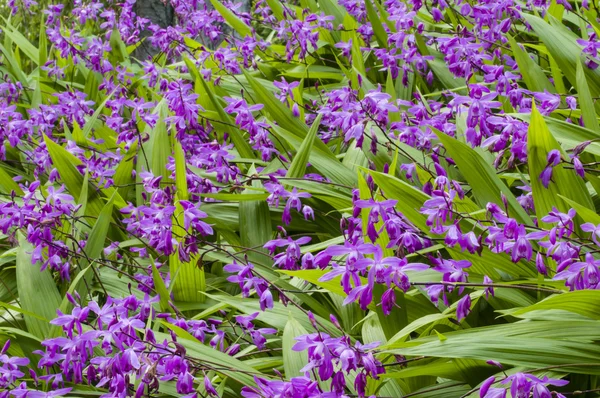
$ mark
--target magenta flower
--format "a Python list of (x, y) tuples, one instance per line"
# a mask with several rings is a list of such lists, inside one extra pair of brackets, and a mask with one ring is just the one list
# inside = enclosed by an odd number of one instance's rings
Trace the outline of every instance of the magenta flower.
[(462, 298), (458, 301), (457, 310), (456, 309), (457, 319), (459, 323), (462, 319), (463, 319), (470, 313), (471, 309), (471, 301), (469, 293)]
[(571, 288), (571, 290), (588, 289), (595, 289), (600, 281), (600, 272), (599, 268), (600, 264), (600, 260), (596, 260), (591, 253), (586, 253), (584, 262), (579, 262), (560, 264), (557, 268), (557, 273), (553, 279), (560, 280), (566, 280), (565, 284)]
[(534, 396), (541, 398), (550, 397), (551, 395), (546, 385), (559, 386), (567, 385), (569, 382), (565, 380), (557, 379), (551, 379), (545, 376), (541, 379), (533, 375), (524, 373), (518, 373), (509, 376), (500, 383), (503, 384), (511, 384), (510, 389), (511, 395), (514, 397), (524, 397), (528, 396), (533, 392)]
[(179, 201), (184, 210), (184, 227), (186, 230), (192, 227), (196, 230), (198, 230), (204, 235), (212, 235), (213, 231), (212, 227), (208, 224), (200, 220), (202, 218), (206, 218), (207, 214), (204, 212), (197, 209), (196, 205), (188, 201)]
[(339, 42), (334, 45), (335, 48), (339, 48), (341, 51), (341, 55), (348, 58), (350, 63), (352, 62), (351, 59), (352, 40), (351, 39), (347, 41), (349, 42)]
[(547, 164), (545, 168), (539, 177), (544, 187), (548, 188), (550, 182), (552, 177), (552, 173), (553, 167), (555, 167), (559, 164), (561, 160), (561, 156), (560, 151), (554, 149), (549, 152), (547, 156)]
[(550, 232), (552, 239), (556, 239), (552, 235), (556, 234), (558, 238), (562, 238), (564, 236), (569, 236), (573, 232), (574, 226), (573, 219), (577, 213), (574, 208), (569, 209), (567, 213), (562, 213), (557, 210), (554, 206), (552, 210), (547, 214), (549, 215), (543, 217), (542, 220), (547, 223), (557, 223), (556, 232)]
[(373, 286), (371, 282), (364, 285), (360, 285), (352, 289), (348, 295), (343, 302), (344, 305), (357, 301), (361, 309), (366, 310), (373, 299)]
[(594, 242), (598, 245), (600, 245), (599, 239), (600, 237), (600, 223), (599, 225), (595, 225), (591, 223), (585, 223), (581, 225), (581, 229), (586, 232), (592, 232), (591, 237)]

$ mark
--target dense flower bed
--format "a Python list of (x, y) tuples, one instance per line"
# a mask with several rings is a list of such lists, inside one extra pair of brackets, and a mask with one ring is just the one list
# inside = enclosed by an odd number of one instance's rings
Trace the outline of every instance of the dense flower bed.
[(195, 0), (170, 0), (175, 24), (163, 28), (136, 14), (136, 0), (76, 0), (68, 4), (11, 0), (2, 27), (0, 67), (0, 232), (0, 398), (79, 397), (415, 397), (541, 398), (596, 395), (600, 365), (600, 268), (600, 127), (596, 100), (600, 95), (600, 11), (587, 1), (443, 0), (257, 0), (247, 12), (241, 3)]

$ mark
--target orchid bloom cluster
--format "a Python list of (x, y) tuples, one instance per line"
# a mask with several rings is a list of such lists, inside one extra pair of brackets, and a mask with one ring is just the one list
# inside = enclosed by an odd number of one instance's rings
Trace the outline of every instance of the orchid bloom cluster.
[(532, 374), (516, 373), (506, 377), (498, 383), (498, 387), (491, 387), (497, 381), (494, 376), (487, 379), (482, 385), (480, 391), (480, 398), (506, 398), (509, 390), (512, 397), (529, 397), (532, 393), (534, 397), (549, 397), (554, 396), (560, 398), (564, 398), (566, 395), (550, 391), (547, 386), (564, 386), (568, 384), (568, 381), (559, 379), (552, 379), (546, 376), (539, 378)]
[[(358, 372), (355, 378), (354, 386), (359, 396), (365, 396), (366, 385), (368, 377), (379, 379), (379, 375), (385, 373), (384, 367), (374, 356), (372, 350), (378, 346), (379, 342), (363, 345), (357, 341), (353, 344), (348, 336), (334, 338), (325, 333), (319, 332), (297, 337), (292, 350), (298, 352), (307, 351), (309, 363), (300, 370), (305, 375), (300, 377), (294, 377), (288, 382), (255, 378), (258, 388), (246, 387), (242, 390), (242, 396), (248, 398), (271, 397), (284, 396), (288, 393), (292, 396), (315, 397), (346, 397), (345, 392), (346, 381), (344, 376), (353, 372)], [(315, 372), (315, 368), (319, 378), (323, 382), (330, 381), (331, 387), (331, 392), (323, 392), (318, 383), (309, 377), (310, 373)], [(314, 326), (318, 331), (318, 326), (313, 314), (309, 312), (308, 316)], [(341, 329), (339, 321), (331, 314), (331, 322)]]
[[(194, 386), (194, 380), (201, 379), (209, 396), (219, 396), (207, 375), (211, 368), (186, 355), (186, 348), (178, 342), (175, 333), (165, 334), (166, 338), (158, 338), (152, 329), (147, 327), (148, 320), (163, 319), (169, 324), (186, 332), (203, 343), (207, 340), (208, 346), (232, 356), (238, 354), (243, 347), (231, 332), (227, 333), (221, 319), (189, 320), (165, 314), (158, 314), (152, 305), (159, 298), (151, 298), (147, 295), (141, 299), (131, 296), (120, 299), (108, 299), (103, 306), (92, 300), (85, 306), (81, 306), (75, 298), (67, 295), (74, 308), (69, 315), (60, 313), (51, 323), (62, 328), (64, 336), (45, 339), (42, 344), (43, 349), (35, 352), (39, 357), (38, 368), (46, 370), (46, 375), (38, 376), (32, 372), (34, 387), (45, 383), (56, 389), (51, 396), (59, 396), (67, 393), (73, 388), (61, 388), (67, 383), (84, 383), (109, 390), (105, 397), (146, 396), (158, 390), (160, 383), (173, 381), (178, 394), (188, 397), (197, 396)], [(30, 390), (26, 382), (19, 383), (26, 375), (19, 369), (29, 363), (28, 358), (8, 357), (5, 353), (11, 344), (8, 340), (0, 356), (2, 363), (2, 388), (10, 390), (2, 397), (43, 396), (41, 392)], [(264, 349), (267, 336), (278, 332), (273, 328), (257, 328), (254, 323), (258, 313), (247, 316), (237, 316), (230, 326), (239, 329), (245, 337), (242, 343), (255, 345), (257, 349)]]
[[(0, 256), (0, 339), (0, 398), (72, 396), (80, 384), (104, 397), (155, 396), (211, 397), (336, 398), (389, 394), (416, 395), (429, 372), (416, 371), (420, 382), (404, 381), (402, 366), (437, 357), (464, 331), (521, 320), (542, 300), (600, 288), (600, 223), (595, 204), (600, 193), (597, 105), (599, 95), (600, 11), (587, 1), (338, 0), (260, 1), (168, 0), (157, 2), (172, 19), (165, 26), (142, 14), (141, 0), (76, 0), (70, 3), (9, 0), (3, 21), (0, 66), (0, 219), (3, 252)], [(451, 370), (431, 383), (442, 385), (455, 377), (483, 398), (562, 397), (568, 373), (546, 376), (539, 369), (494, 376), (474, 355), (480, 381)], [(32, 303), (35, 292), (23, 282), (33, 268), (47, 295), (39, 305), (59, 305), (39, 310)], [(582, 343), (600, 340), (587, 334), (559, 352), (580, 352)], [(39, 38), (21, 33), (39, 17)], [(535, 363), (504, 356), (501, 361), (519, 368)], [(190, 344), (215, 358), (197, 357)], [(461, 355), (454, 353), (443, 366), (450, 368)], [(576, 317), (589, 317), (584, 307)], [(35, 328), (46, 319), (48, 328)]]
[[(331, 391), (342, 394), (345, 390), (345, 383), (344, 374), (360, 368), (361, 372), (356, 376), (355, 387), (359, 395), (364, 396), (366, 387), (367, 376), (378, 379), (378, 375), (385, 372), (380, 363), (369, 350), (379, 346), (378, 342), (362, 345), (357, 341), (353, 347), (347, 337), (333, 338), (322, 332), (297, 338), (298, 342), (292, 347), (294, 351), (308, 350), (309, 363), (301, 370), (307, 372), (318, 369), (319, 378), (324, 381), (332, 379)], [(336, 373), (335, 368), (341, 369)]]

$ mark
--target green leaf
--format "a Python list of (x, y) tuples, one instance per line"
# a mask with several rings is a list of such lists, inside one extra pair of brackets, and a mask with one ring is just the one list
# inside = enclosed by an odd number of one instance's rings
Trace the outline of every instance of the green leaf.
[(535, 267), (529, 262), (522, 260), (517, 263), (513, 262), (508, 254), (502, 253), (495, 253), (486, 247), (482, 250), (480, 255), (471, 253), (455, 248), (448, 249), (450, 256), (457, 260), (466, 260), (470, 261), (472, 265), (470, 269), (475, 273), (482, 275), (487, 275), (493, 278), (497, 279), (501, 277), (497, 270), (501, 271), (516, 278), (521, 277), (535, 277), (537, 274)]
[(177, 194), (180, 200), (188, 200), (187, 172), (185, 155), (180, 142), (175, 139), (174, 146), (174, 151), (176, 184)]
[[(97, 77), (97, 73), (91, 70), (87, 73), (85, 86), (83, 91), (87, 96), (88, 100), (96, 101), (99, 94), (99, 90), (98, 89), (99, 85)], [(82, 66), (79, 67), (83, 70), (85, 68)]]
[[(170, 272), (172, 280), (170, 288), (172, 289), (173, 297), (176, 301), (202, 303), (205, 299), (203, 293), (206, 289), (205, 273), (202, 264), (201, 256), (197, 254), (190, 257), (189, 261), (184, 261), (181, 259), (178, 250), (169, 256), (169, 262)], [(173, 233), (177, 238), (178, 244), (184, 244), (184, 237), (192, 233), (184, 228), (184, 209), (178, 200), (175, 204), (176, 209), (172, 217), (173, 229)]]
[[(28, 242), (25, 236), (19, 232), (18, 235), (19, 246), (17, 254), (16, 267), (17, 285), (21, 307), (24, 310), (37, 315), (37, 317), (25, 315), (25, 321), (28, 331), (40, 339), (44, 339), (54, 335), (58, 329), (50, 324), (49, 320), (56, 318), (58, 309), (61, 303), (61, 297), (48, 268), (40, 272), (40, 264), (32, 264), (32, 255), (34, 248), (32, 244)], [(48, 321), (43, 321), (36, 317), (46, 319)]]
[(17, 62), (11, 50), (4, 47), (4, 46), (0, 45), (0, 50), (4, 55), (4, 60), (8, 63), (7, 67), (8, 71), (12, 74), (15, 79), (20, 82), (25, 86), (29, 85), (28, 84), (28, 80), (23, 71)]
[[(296, 277), (309, 282), (326, 290), (331, 293), (336, 294), (344, 298), (348, 295), (344, 292), (338, 277), (328, 281), (322, 281), (318, 280), (328, 271), (322, 270), (303, 270), (293, 271), (281, 270), (278, 272), (285, 274)], [(376, 306), (372, 304), (369, 308), (374, 311)]]
[(599, 126), (593, 101), (585, 75), (581, 60), (578, 59), (576, 71), (576, 77), (578, 96), (578, 101), (580, 106), (585, 127), (595, 132), (600, 133), (600, 126)]
[(412, 392), (411, 398), (439, 398), (456, 397), (460, 397), (464, 396), (470, 392), (471, 388), (468, 384), (464, 384), (451, 381), (446, 381), (436, 385), (432, 387), (424, 387), (416, 391)]
[(362, 338), (362, 342), (365, 344), (373, 343), (374, 342), (378, 342), (382, 344), (386, 342), (387, 340), (379, 318), (371, 311), (368, 316), (363, 320), (361, 332)]
[(181, 261), (177, 253), (170, 257), (170, 269), (173, 280), (171, 286), (174, 299), (183, 302), (194, 302), (199, 303), (204, 302), (205, 298), (202, 293), (206, 290), (205, 272), (202, 266), (200, 255), (192, 256), (189, 261)]
[[(559, 141), (564, 149), (571, 149), (583, 142), (590, 140), (596, 140), (600, 139), (600, 134), (591, 130), (573, 123), (569, 123), (552, 117), (543, 117), (549, 130), (558, 142)], [(585, 148), (584, 152), (592, 153), (592, 154), (600, 156), (600, 144), (593, 142)], [(530, 123), (532, 114), (509, 114), (513, 116)]]
[[(45, 65), (48, 57), (47, 50), (48, 43), (46, 30), (45, 19), (44, 15), (40, 15), (40, 28), (38, 36), (38, 52), (39, 56), (38, 61), (38, 65), (41, 66)], [(45, 76), (48, 74), (40, 69), (40, 74)]]
[(561, 294), (553, 295), (541, 301), (527, 307), (512, 309), (500, 312), (511, 316), (518, 317), (527, 313), (535, 311), (550, 310), (563, 310), (582, 315), (591, 319), (600, 320), (600, 291), (596, 290), (582, 290), (578, 291), (574, 291)]
[[(194, 358), (199, 358), (217, 372), (226, 376), (244, 386), (252, 386), (256, 385), (253, 376), (261, 376), (261, 373), (243, 361), (236, 359), (229, 355), (212, 348), (200, 342), (196, 338), (186, 331), (176, 326), (166, 322), (160, 322), (163, 326), (174, 331), (179, 338), (178, 343), (182, 345), (186, 350), (186, 354)], [(170, 334), (159, 332), (154, 332), (158, 341), (171, 340)]]
[(456, 379), (458, 372), (457, 366), (453, 361), (449, 361), (446, 359), (431, 361), (421, 366), (413, 366), (399, 371), (387, 373), (381, 376), (385, 378), (403, 378), (421, 376), (427, 375), (446, 378), (449, 379)]
[[(44, 135), (44, 141), (53, 164), (59, 172), (60, 180), (64, 184), (71, 195), (76, 198), (80, 198), (84, 181), (84, 178), (79, 171), (76, 166), (80, 165), (81, 161), (63, 147), (51, 140), (48, 136)], [(99, 196), (96, 188), (92, 188), (89, 193), (87, 207), (87, 213), (92, 216), (96, 216), (102, 211), (104, 204)], [(128, 206), (117, 192), (114, 198), (115, 205), (122, 207)], [(106, 196), (111, 197), (115, 194), (116, 189), (112, 188), (100, 189)]]
[[(86, 171), (82, 185), (81, 191), (76, 203), (80, 206), (75, 215), (77, 217), (84, 217), (86, 210), (88, 201), (89, 191), (89, 175)], [(84, 228), (88, 226), (85, 223), (79, 222)]]
[(334, 26), (338, 26), (344, 22), (344, 18), (347, 14), (346, 10), (342, 7), (334, 0), (319, 0), (318, 3), (322, 11), (327, 15), (333, 16), (335, 18), (333, 22)]
[[(303, 311), (292, 305), (285, 306), (279, 302), (274, 302), (274, 307), (266, 311), (261, 311), (258, 299), (244, 298), (237, 296), (230, 296), (206, 294), (206, 296), (222, 304), (231, 306), (248, 315), (258, 312), (257, 320), (265, 323), (274, 328), (282, 330), (284, 329), (288, 321), (290, 313), (306, 330), (313, 330), (311, 322)], [(324, 327), (326, 333), (336, 337), (340, 336), (341, 332), (329, 321), (315, 314), (316, 321)]]
[(254, 93), (254, 100), (258, 103), (264, 104), (263, 112), (268, 112), (268, 113), (278, 125), (293, 133), (300, 138), (304, 139), (307, 134), (308, 128), (300, 119), (293, 116), (292, 111), (274, 96), (273, 91), (269, 91), (266, 86), (272, 87), (272, 83), (261, 80), (261, 81), (251, 76), (248, 72), (244, 70), (244, 74)]
[[(580, 59), (582, 51), (582, 47), (576, 42), (577, 38), (568, 28), (551, 15), (547, 16), (549, 23), (538, 17), (527, 13), (523, 13), (523, 17), (532, 27), (535, 32), (544, 43), (552, 57), (556, 62), (560, 70), (573, 86), (577, 86), (576, 75), (576, 66)], [(600, 71), (587, 68), (584, 72), (587, 78), (592, 96), (597, 97), (600, 93)]]
[[(262, 246), (270, 240), (273, 234), (271, 224), (271, 219), (268, 205), (264, 200), (253, 200), (240, 202), (239, 208), (240, 228), (240, 240), (243, 246), (248, 247), (256, 247), (262, 250)], [(242, 196), (253, 196), (247, 188), (242, 194)], [(262, 259), (265, 260), (265, 256), (261, 256)]]
[(556, 93), (556, 90), (539, 65), (532, 60), (527, 52), (520, 47), (520, 46), (511, 35), (507, 35), (509, 43), (516, 61), (519, 67), (519, 71), (522, 75), (525, 82), (529, 90), (539, 92), (546, 90), (551, 93)]
[[(317, 137), (314, 140), (312, 151), (310, 153), (309, 161), (313, 167), (333, 182), (351, 187), (357, 182), (356, 174), (342, 164), (325, 144)], [(273, 126), (273, 131), (277, 136), (286, 141), (295, 149), (299, 150), (306, 135), (297, 135), (290, 131), (277, 126)]]
[(503, 207), (501, 195), (504, 194), (508, 202), (509, 216), (513, 217), (523, 223), (531, 224), (531, 219), (520, 204), (519, 204), (510, 190), (500, 179), (490, 164), (485, 160), (474, 150), (466, 144), (462, 143), (438, 130), (433, 129), (439, 139), (455, 162), (459, 170), (471, 187), (474, 193), (474, 197), (478, 204), (484, 209), (488, 202), (495, 203)]
[(388, 343), (379, 349), (385, 349), (388, 347), (393, 346), (393, 344), (399, 341), (404, 341), (411, 333), (428, 325), (439, 321), (448, 319), (454, 316), (452, 313), (448, 314), (443, 314), (440, 313), (436, 314), (432, 314), (419, 318), (408, 325), (401, 330), (397, 332), (394, 336), (389, 339)]
[(429, 228), (426, 224), (426, 219), (419, 211), (425, 201), (431, 197), (415, 187), (391, 175), (372, 171), (370, 174), (375, 182), (383, 191), (388, 198), (398, 199), (397, 209), (418, 228), (422, 231), (429, 231)]
[(245, 194), (241, 195), (232, 193), (225, 193), (211, 194), (209, 193), (205, 194), (201, 194), (200, 196), (224, 201), (237, 202), (237, 201), (241, 202), (246, 201), (263, 201), (267, 199), (269, 195), (268, 193), (250, 193), (255, 191), (250, 190)]
[(282, 341), (283, 363), (286, 378), (290, 379), (290, 378), (303, 375), (302, 369), (308, 362), (307, 351), (294, 351), (292, 348), (296, 342), (294, 338), (308, 334), (307, 330), (290, 314), (286, 325), (283, 332)]
[(440, 341), (444, 341), (447, 340), (447, 337), (444, 335), (438, 332), (438, 331), (434, 329), (434, 333), (435, 332), (437, 336)]
[(85, 248), (85, 252), (88, 258), (93, 260), (100, 257), (105, 246), (106, 239), (112, 219), (113, 206), (116, 190), (112, 197), (111, 197), (98, 216), (97, 220), (92, 229), (90, 234), (89, 234)]
[(220, 1), (216, 0), (209, 0), (214, 7), (225, 20), (228, 25), (229, 25), (242, 37), (252, 36), (252, 29), (247, 25), (229, 9), (223, 5)]
[(31, 107), (34, 109), (39, 109), (39, 108), (43, 101), (41, 87), (41, 85), (39, 81), (35, 81), (34, 84), (34, 89), (33, 94), (31, 98)]
[(169, 293), (166, 287), (163, 279), (154, 262), (152, 262), (152, 273), (155, 289), (159, 296), (159, 304), (161, 311), (166, 312), (173, 312), (173, 311), (170, 305)]
[(17, 292), (16, 273), (14, 269), (4, 269), (0, 271), (0, 281), (3, 281), (0, 284), (0, 302), (5, 301), (11, 301), (17, 298), (16, 296)]
[[(312, 65), (298, 65), (290, 69), (286, 69), (281, 72), (282, 76), (287, 76), (299, 79), (324, 79), (341, 81), (344, 77), (338, 68), (330, 67), (329, 66), (310, 64)], [(287, 68), (288, 64), (282, 64), (280, 68)]]
[[(263, 198), (259, 200), (243, 201), (239, 203), (240, 243), (245, 247), (257, 248), (257, 251), (252, 251), (246, 253), (251, 261), (267, 262), (272, 263), (271, 257), (267, 255), (267, 251), (262, 247), (265, 243), (272, 239), (272, 227), (269, 206)], [(250, 196), (254, 196), (250, 188), (246, 188), (240, 197)], [(257, 179), (252, 182), (252, 187), (259, 188), (262, 184)], [(253, 165), (249, 171), (251, 175), (256, 172)]]
[[(366, 72), (365, 63), (361, 47), (362, 41), (354, 29), (350, 32), (350, 37), (352, 41), (351, 55), (352, 57), (352, 68), (356, 74), (361, 76), (364, 78), (366, 77)], [(365, 91), (369, 91), (376, 88), (372, 86), (372, 83), (367, 79), (364, 79), (363, 78), (361, 90)], [(344, 22), (344, 26), (351, 27), (352, 23), (357, 29), (358, 26), (352, 17), (348, 14), (346, 14)], [(356, 83), (358, 84), (358, 80)]]
[(19, 48), (27, 57), (37, 65), (40, 60), (40, 55), (38, 49), (20, 32), (10, 25), (9, 25), (2, 28), (3, 33), (9, 37)]
[(5, 194), (10, 195), (13, 191), (19, 195), (23, 195), (23, 192), (17, 182), (15, 182), (7, 172), (0, 166), (0, 191)]
[(129, 55), (126, 47), (123, 41), (119, 30), (115, 27), (112, 31), (110, 36), (109, 43), (111, 47), (111, 51), (109, 54), (109, 58), (111, 58), (112, 65), (119, 64), (124, 61), (129, 59)]
[(534, 322), (522, 322), (469, 329), (445, 333), (446, 340), (441, 341), (435, 336), (419, 338), (409, 342), (395, 344), (396, 348), (384, 352), (397, 355), (416, 356), (421, 355), (440, 358), (467, 358), (487, 361), (491, 357), (503, 364), (533, 368), (552, 366), (556, 365), (566, 372), (599, 375), (600, 369), (596, 366), (584, 366), (590, 363), (597, 363), (597, 359), (600, 354), (600, 345), (589, 342), (600, 338), (600, 331), (597, 327), (597, 321), (574, 321), (570, 322), (552, 321), (536, 321)]
[(372, 1), (378, 1), (376, 0), (365, 0), (365, 5), (368, 19), (371, 24), (375, 37), (378, 43), (381, 48), (387, 48), (387, 44), (388, 38), (387, 34), (382, 24), (381, 20), (374, 7)]
[(168, 158), (172, 155), (172, 150), (166, 124), (164, 120), (164, 113), (160, 112), (161, 116), (151, 134), (152, 146), (151, 169), (154, 176), (163, 176), (163, 181), (167, 181), (171, 173), (166, 167), (168, 164)]
[(47, 324), (50, 320), (50, 319), (45, 318), (37, 314), (23, 309), (10, 304), (4, 302), (0, 302), (0, 308), (4, 308), (8, 310), (14, 311), (35, 319), (42, 321)]
[(117, 90), (116, 87), (109, 95), (105, 97), (101, 104), (99, 104), (90, 118), (88, 119), (83, 127), (82, 132), (83, 137), (88, 138), (92, 130), (96, 125), (99, 119), (99, 117), (102, 113), (107, 102), (111, 99), (113, 95)]
[(219, 115), (219, 119), (227, 124), (226, 129), (236, 149), (241, 157), (246, 158), (255, 158), (254, 152), (246, 139), (242, 134), (242, 133), (228, 114), (224, 110), (223, 106), (219, 102), (205, 80), (202, 77), (199, 81), (205, 93), (208, 97), (214, 109)]
[(282, 2), (278, 0), (267, 0), (267, 3), (274, 16), (278, 19), (277, 20), (281, 21), (285, 19), (284, 11), (284, 7)]
[(314, 121), (307, 135), (297, 153), (293, 158), (292, 162), (286, 174), (286, 178), (303, 178), (305, 174), (306, 168), (313, 145), (315, 141), (322, 116), (322, 114), (319, 114)]
[[(553, 168), (552, 178), (547, 189), (543, 185), (540, 177), (547, 164), (547, 154), (554, 149), (561, 151), (563, 158), (567, 158), (555, 138), (551, 135), (543, 118), (534, 106), (532, 110), (532, 115), (528, 131), (528, 140), (527, 144), (529, 172), (536, 213), (539, 220), (550, 212), (554, 207), (563, 212), (567, 212), (570, 207), (562, 200), (557, 198), (559, 194), (579, 203), (588, 208), (594, 208), (592, 200), (583, 180), (577, 176), (574, 170), (565, 168), (560, 164)], [(540, 225), (547, 225), (540, 221)]]
[(136, 159), (139, 148), (137, 143), (135, 143), (124, 156), (123, 158), (117, 167), (113, 179), (114, 181), (114, 185), (120, 187), (116, 190), (122, 198), (128, 198), (128, 195), (135, 181), (134, 177), (132, 175), (134, 168), (134, 160)]
[(561, 199), (565, 201), (569, 206), (575, 209), (578, 216), (586, 222), (590, 222), (596, 225), (600, 225), (600, 215), (594, 210), (582, 205), (577, 202), (566, 197), (562, 195), (558, 195)]

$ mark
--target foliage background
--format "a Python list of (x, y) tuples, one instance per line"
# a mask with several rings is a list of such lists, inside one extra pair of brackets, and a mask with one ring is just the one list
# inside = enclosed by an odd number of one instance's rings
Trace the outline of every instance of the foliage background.
[[(299, 380), (309, 359), (306, 352), (291, 349), (301, 337), (316, 331), (343, 339), (348, 346), (380, 342), (374, 350), (378, 372), (368, 372), (363, 358), (354, 369), (344, 369), (343, 391), (330, 396), (490, 397), (482, 387), (492, 380), (497, 394), (520, 381), (510, 375), (534, 374), (546, 386), (550, 379), (570, 382), (550, 387), (567, 395), (596, 396), (600, 366), (597, 233), (583, 224), (599, 225), (598, 124), (599, 71), (595, 66), (599, 14), (595, 4), (569, 3), (466, 3), (357, 2), (314, 1), (257, 3), (252, 18), (214, 0), (206, 10), (220, 39), (208, 46), (207, 33), (175, 35), (156, 44), (160, 51), (147, 64), (133, 55), (139, 38), (99, 26), (100, 17), (77, 23), (70, 3), (60, 13), (61, 38), (82, 38), (71, 48), (48, 34), (44, 2), (4, 14), (2, 45), (4, 159), (0, 165), (1, 218), (3, 251), (0, 257), (0, 342), (10, 341), (2, 369), (9, 369), (8, 357), (28, 358), (31, 371), (5, 385), (8, 395), (27, 388), (47, 392), (66, 386), (68, 396), (129, 396), (144, 383), (148, 369), (114, 365), (121, 353), (96, 353), (129, 378), (122, 386), (93, 383), (89, 374), (77, 382), (61, 362), (38, 370), (43, 341), (100, 327), (91, 312), (70, 325), (51, 323), (58, 315), (132, 296), (141, 304), (156, 296), (151, 313), (132, 332), (136, 341), (149, 344), (148, 331), (177, 348), (172, 358), (183, 352), (194, 379), (188, 392), (182, 372), (141, 393), (154, 396), (208, 395), (239, 396), (246, 385), (262, 396), (275, 396), (259, 380)], [(323, 277), (337, 267), (326, 260), (321, 267), (312, 264), (330, 253), (335, 263), (353, 265), (351, 256), (328, 249), (358, 242), (377, 244), (383, 256), (427, 265), (427, 270), (407, 271), (408, 288), (368, 280), (369, 267), (357, 272), (353, 287), (371, 286), (370, 297), (350, 298), (340, 279)], [(254, 264), (253, 276), (265, 287), (249, 290), (231, 281), (230, 263)], [(208, 334), (226, 335), (224, 349), (192, 335), (192, 321), (216, 319)], [(256, 315), (256, 329), (273, 328), (262, 350), (234, 317)], [(395, 230), (385, 222), (391, 217), (419, 244), (389, 243)], [(269, 252), (274, 240), (310, 236), (310, 243)], [(132, 207), (155, 217), (149, 226), (132, 227)], [(289, 396), (323, 396), (332, 386), (313, 372), (307, 374), (323, 391)], [(127, 344), (141, 360), (161, 362), (147, 353), (153, 349)], [(43, 129), (33, 110), (58, 113)], [(68, 210), (46, 197), (63, 187)], [(566, 282), (558, 274), (576, 264), (587, 264)], [(283, 80), (300, 83), (285, 96), (276, 84)], [(397, 304), (384, 311), (381, 301), (392, 289)], [(102, 72), (85, 54), (97, 55), (109, 64)], [(49, 263), (54, 245), (59, 245), (60, 266)], [(175, 209), (164, 218), (151, 213), (170, 205)], [(89, 49), (96, 38), (106, 46), (99, 54)], [(451, 272), (435, 266), (442, 258), (454, 265)], [(62, 383), (41, 378), (63, 372)], [(278, 253), (291, 263), (274, 268)], [(437, 297), (433, 287), (445, 287), (446, 300)], [(355, 387), (360, 374), (368, 374), (365, 387)], [(61, 94), (84, 93), (87, 103)], [(490, 239), (495, 227), (504, 235), (503, 241)], [(449, 226), (458, 226), (460, 239), (449, 236)], [(396, 202), (374, 213), (374, 203)], [(63, 72), (54, 75), (44, 68), (56, 64)], [(468, 261), (468, 277), (455, 267)], [(358, 258), (372, 259), (372, 251), (357, 252)], [(340, 106), (334, 101), (343, 94), (351, 98)], [(248, 101), (236, 109), (229, 98)], [(48, 230), (50, 243), (36, 235)], [(490, 23), (475, 11), (491, 13)], [(140, 320), (138, 307), (127, 315)], [(332, 16), (323, 22), (308, 15)], [(336, 352), (336, 371), (344, 366)], [(189, 202), (201, 213), (187, 212)], [(297, 207), (293, 195), (304, 193)], [(552, 180), (539, 178), (550, 169)], [(227, 350), (241, 342), (241, 351)], [(508, 30), (501, 23), (513, 19)]]

